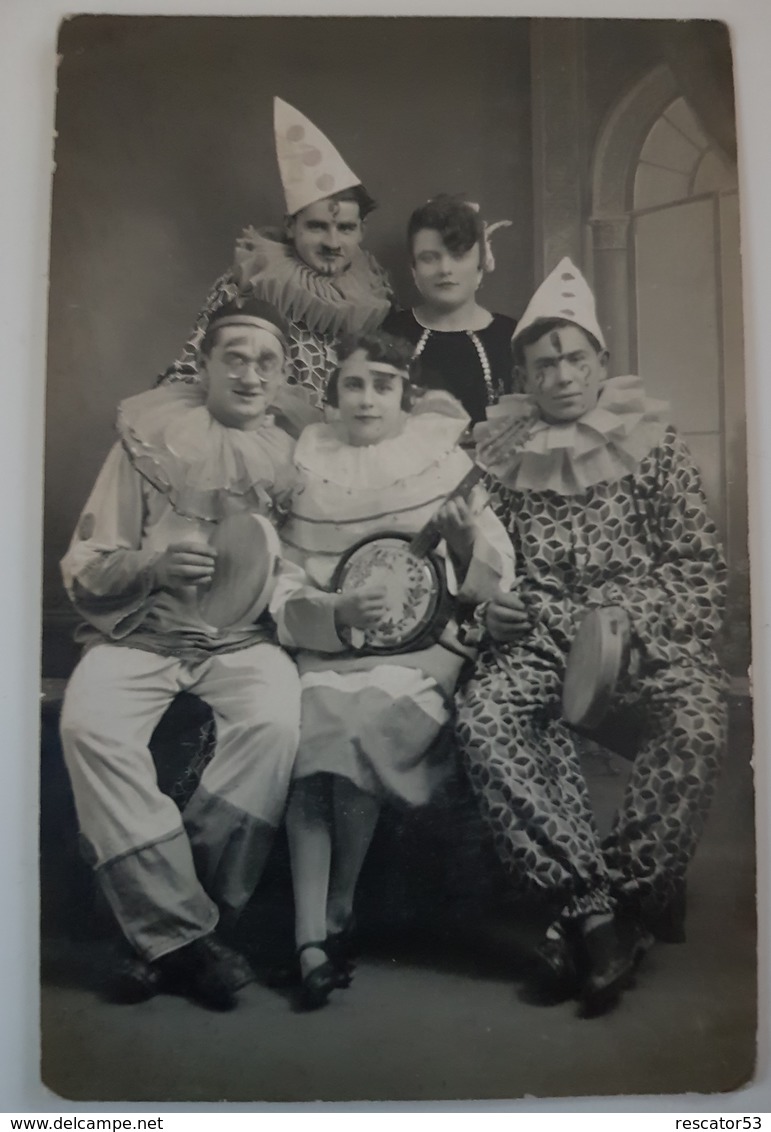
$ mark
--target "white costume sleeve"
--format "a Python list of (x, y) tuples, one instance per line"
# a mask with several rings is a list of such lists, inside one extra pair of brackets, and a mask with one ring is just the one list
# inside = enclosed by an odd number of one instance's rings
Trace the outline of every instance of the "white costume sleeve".
[(141, 547), (146, 508), (143, 493), (143, 482), (119, 443), (110, 452), (81, 515), (67, 553), (60, 564), (66, 590), (78, 612), (103, 633), (116, 639), (123, 637), (141, 622), (152, 602), (153, 566), (160, 556), (159, 551)]
[(283, 557), (269, 611), (277, 624), (279, 642), (286, 647), (301, 648), (319, 652), (334, 653), (344, 651), (346, 647), (337, 634), (334, 615), (337, 595), (312, 586), (303, 568)]
[(459, 599), (474, 604), (492, 599), (500, 590), (509, 591), (515, 578), (515, 552), (506, 528), (487, 503), (487, 494), (478, 488), (472, 498), (472, 507), (479, 512), (477, 516), (477, 533), (474, 543), (473, 554), (458, 594)]

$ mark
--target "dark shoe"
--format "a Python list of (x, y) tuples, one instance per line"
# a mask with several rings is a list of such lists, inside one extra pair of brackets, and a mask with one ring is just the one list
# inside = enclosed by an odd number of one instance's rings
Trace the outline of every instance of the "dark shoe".
[(298, 987), (301, 981), (299, 964), (296, 958), (270, 967), (264, 973), (260, 980), (264, 986), (280, 991)]
[(579, 989), (579, 979), (572, 944), (562, 926), (554, 924), (549, 928), (542, 942), (536, 947), (531, 960), (532, 977), (520, 995), (523, 1001), (536, 1005), (557, 1005), (577, 996)]
[(162, 957), (158, 962), (164, 973), (180, 992), (188, 995), (201, 1004), (211, 1009), (223, 1011), (232, 1010), (237, 1004), (237, 992), (254, 979), (254, 973), (245, 959), (220, 941), (212, 933)]
[(304, 1012), (316, 1010), (327, 1004), (332, 991), (344, 985), (341, 981), (341, 973), (329, 958), (326, 941), (313, 941), (301, 945), (297, 951), (298, 961), (302, 952), (311, 948), (316, 948), (323, 951), (328, 956), (326, 961), (301, 978), (297, 1002), (297, 1009)]
[(118, 956), (113, 966), (107, 995), (110, 1001), (119, 1004), (134, 1004), (147, 1001), (159, 993), (163, 988), (162, 972), (158, 966), (133, 953), (124, 953)]
[(680, 880), (673, 885), (669, 899), (662, 904), (660, 900), (650, 899), (642, 901), (631, 896), (618, 902), (621, 916), (640, 923), (659, 942), (677, 944), (686, 942), (686, 929), (687, 893), (685, 880)]
[(234, 992), (242, 989), (246, 986), (255, 981), (255, 973), (250, 963), (245, 956), (235, 949), (226, 944), (216, 936), (208, 937), (207, 946), (211, 954), (216, 956), (220, 962), (226, 980)]
[[(335, 968), (337, 975), (337, 989), (347, 989), (351, 985), (355, 968), (355, 956), (357, 952), (354, 921), (352, 916), (345, 928), (338, 932), (330, 934), (322, 944), (306, 944), (300, 950), (313, 946), (318, 946), (325, 951), (331, 964)], [(271, 967), (265, 977), (264, 982), (269, 988), (282, 990), (300, 986), (302, 981), (298, 950), (293, 961)]]
[(358, 953), (355, 918), (351, 916), (344, 927), (339, 931), (328, 935), (325, 948), (331, 962), (337, 969), (341, 981), (339, 985), (344, 988), (350, 986), (355, 968), (355, 959)]
[(684, 881), (678, 885), (673, 896), (659, 911), (646, 917), (645, 922), (648, 929), (659, 942), (677, 944), (686, 942), (685, 922), (686, 918), (686, 886)]
[(579, 1016), (586, 1018), (598, 1017), (613, 1010), (619, 1003), (624, 991), (632, 985), (635, 971), (652, 941), (647, 932), (633, 931), (622, 937), (613, 918), (609, 917), (591, 927), (582, 927), (580, 934), (580, 956), (581, 978), (579, 994)]
[(631, 957), (633, 973), (635, 973), (650, 949), (654, 946), (656, 939), (652, 932), (641, 921), (634, 921), (630, 924), (619, 924), (619, 931), (624, 948), (628, 951)]

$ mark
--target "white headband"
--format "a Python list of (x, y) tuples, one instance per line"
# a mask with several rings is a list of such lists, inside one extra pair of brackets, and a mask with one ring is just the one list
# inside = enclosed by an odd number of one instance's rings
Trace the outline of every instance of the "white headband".
[(282, 331), (272, 323), (265, 319), (248, 314), (232, 315), (212, 319), (209, 326), (213, 331), (223, 326), (234, 325), (252, 325), (267, 331), (277, 338), (285, 350), (286, 348), (286, 339)]

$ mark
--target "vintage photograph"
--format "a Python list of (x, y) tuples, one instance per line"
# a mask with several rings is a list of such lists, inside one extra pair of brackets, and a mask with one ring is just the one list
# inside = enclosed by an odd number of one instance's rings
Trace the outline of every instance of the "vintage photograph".
[(42, 1082), (58, 1096), (84, 1102), (437, 1101), (732, 1092), (752, 1081), (756, 1059), (757, 981), (746, 433), (737, 151), (729, 29), (716, 21), (473, 17), (175, 17), (76, 15), (60, 25), (51, 238), (46, 419), (40, 810)]

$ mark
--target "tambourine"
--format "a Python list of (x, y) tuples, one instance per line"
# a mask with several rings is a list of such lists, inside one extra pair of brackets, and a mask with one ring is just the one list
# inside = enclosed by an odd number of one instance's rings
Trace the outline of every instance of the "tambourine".
[(227, 517), (219, 523), (210, 541), (210, 546), (217, 552), (211, 585), (199, 595), (199, 611), (201, 618), (209, 625), (219, 629), (235, 628), (251, 624), (267, 609), (273, 593), (281, 554), (279, 539), (271, 523), (264, 517), (247, 511)]
[(564, 720), (570, 725), (580, 729), (590, 730), (600, 725), (608, 710), (620, 677), (628, 665), (630, 646), (630, 628), (627, 614), (619, 607), (609, 606), (595, 609), (588, 613), (581, 623), (570, 650), (566, 667), (562, 699), (562, 712)]
[(338, 564), (332, 579), (331, 588), (340, 593), (348, 593), (367, 586), (380, 586), (386, 590), (387, 615), (377, 625), (364, 629), (349, 629), (344, 631), (345, 638), (355, 651), (379, 655), (393, 654), (427, 648), (438, 640), (453, 612), (453, 600), (448, 590), (445, 567), (440, 557), (432, 551), (417, 555), (413, 549), (414, 538), (403, 533), (388, 531), (362, 539), (347, 551)]

